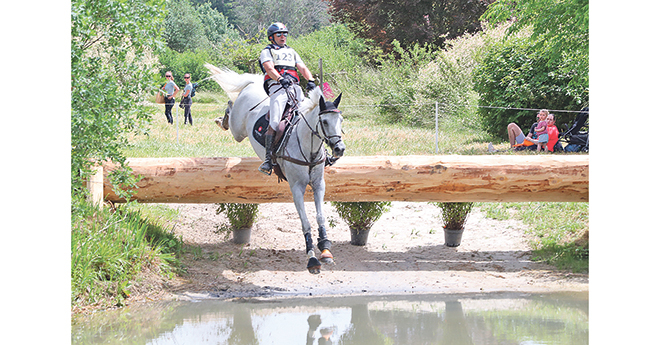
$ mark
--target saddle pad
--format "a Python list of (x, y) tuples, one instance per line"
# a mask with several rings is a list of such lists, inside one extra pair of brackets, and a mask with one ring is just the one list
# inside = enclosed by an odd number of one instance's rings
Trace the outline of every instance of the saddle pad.
[(255, 124), (253, 130), (253, 135), (255, 139), (260, 145), (265, 147), (265, 134), (268, 128), (269, 124), (269, 122), (267, 118), (266, 118), (268, 113), (267, 113), (263, 115), (255, 122)]
[[(255, 139), (261, 146), (265, 147), (265, 134), (268, 129), (269, 125), (269, 112), (267, 112), (258, 119), (253, 127), (253, 135)], [(280, 121), (277, 132), (276, 133), (274, 146), (278, 149), (284, 134), (289, 126), (292, 114), (288, 111), (285, 115), (285, 120)]]

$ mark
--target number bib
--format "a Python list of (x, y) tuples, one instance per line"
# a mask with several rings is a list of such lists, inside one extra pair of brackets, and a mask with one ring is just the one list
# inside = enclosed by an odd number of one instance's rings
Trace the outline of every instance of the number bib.
[(286, 67), (295, 68), (296, 66), (295, 51), (289, 47), (285, 47), (277, 50), (271, 49), (270, 50), (273, 58), (273, 62), (274, 66), (281, 67)]

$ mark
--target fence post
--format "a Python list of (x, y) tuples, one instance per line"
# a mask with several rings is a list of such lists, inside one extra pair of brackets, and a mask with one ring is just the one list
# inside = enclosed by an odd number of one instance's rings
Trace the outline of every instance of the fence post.
[[(176, 110), (176, 133), (177, 145), (179, 145), (179, 109), (178, 111), (179, 107), (178, 106), (175, 106)], [(176, 101), (175, 104), (176, 105)]]
[(91, 201), (93, 205), (98, 207), (103, 204), (104, 176), (103, 169), (103, 165), (99, 164), (92, 167), (93, 174), (89, 178), (87, 182), (87, 187), (90, 192), (91, 197)]
[(435, 105), (435, 153), (437, 154), (439, 153), (438, 142), (438, 103), (436, 100)]

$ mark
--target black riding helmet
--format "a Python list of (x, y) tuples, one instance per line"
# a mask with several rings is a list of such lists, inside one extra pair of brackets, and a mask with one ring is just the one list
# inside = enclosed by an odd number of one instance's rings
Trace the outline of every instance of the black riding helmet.
[(288, 30), (284, 24), (279, 22), (275, 22), (268, 27), (267, 32), (267, 36), (269, 40), (269, 41), (273, 42), (274, 41), (273, 36), (275, 33), (285, 32), (283, 33), (288, 33)]

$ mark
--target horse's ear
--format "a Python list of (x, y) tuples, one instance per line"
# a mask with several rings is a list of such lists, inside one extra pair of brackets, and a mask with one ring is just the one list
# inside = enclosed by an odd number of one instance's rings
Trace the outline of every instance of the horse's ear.
[(320, 96), (319, 103), (320, 111), (322, 112), (326, 110), (326, 106), (323, 96)]
[(334, 104), (337, 109), (341, 100), (342, 93), (340, 93), (340, 95), (334, 100), (333, 104)]

